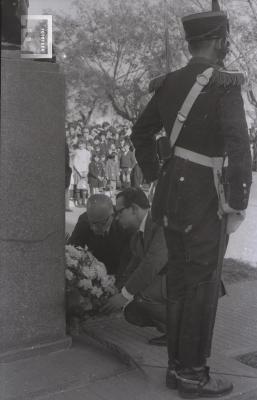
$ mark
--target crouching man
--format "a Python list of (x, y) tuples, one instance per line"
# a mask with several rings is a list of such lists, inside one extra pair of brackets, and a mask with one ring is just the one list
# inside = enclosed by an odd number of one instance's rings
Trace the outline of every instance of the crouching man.
[(150, 344), (161, 345), (166, 345), (166, 266), (168, 258), (167, 249), (163, 229), (152, 221), (149, 202), (144, 192), (138, 188), (128, 188), (117, 194), (116, 209), (116, 219), (124, 230), (130, 231), (134, 231), (131, 241), (131, 247), (132, 257), (128, 265), (121, 273), (117, 284), (121, 291), (109, 299), (108, 303), (101, 310), (107, 314), (124, 309), (124, 315), (127, 321), (138, 326), (153, 326), (163, 333), (162, 337), (157, 337), (150, 340)]

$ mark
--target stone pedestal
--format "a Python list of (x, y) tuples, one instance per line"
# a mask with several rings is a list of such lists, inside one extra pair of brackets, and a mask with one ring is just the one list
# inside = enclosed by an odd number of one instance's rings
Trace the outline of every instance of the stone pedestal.
[(65, 228), (64, 213), (64, 189), (65, 107), (64, 80), (56, 64), (21, 59), (18, 51), (3, 51), (1, 63), (1, 125), (0, 148), (0, 324), (0, 361), (6, 361), (39, 352), (63, 348), (69, 346), (70, 342), (65, 333), (65, 318), (64, 235)]

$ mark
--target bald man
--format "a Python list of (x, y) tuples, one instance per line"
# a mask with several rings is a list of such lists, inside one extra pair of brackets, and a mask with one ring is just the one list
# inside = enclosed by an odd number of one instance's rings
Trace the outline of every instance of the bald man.
[(120, 271), (126, 266), (129, 261), (131, 256), (129, 244), (130, 242), (130, 234), (122, 229), (114, 217), (114, 210), (112, 202), (110, 198), (103, 194), (95, 194), (88, 199), (87, 206), (87, 211), (80, 216), (72, 234), (68, 241), (68, 244), (84, 247), (86, 245), (95, 257), (100, 261), (104, 263), (109, 274), (113, 274), (118, 278)]

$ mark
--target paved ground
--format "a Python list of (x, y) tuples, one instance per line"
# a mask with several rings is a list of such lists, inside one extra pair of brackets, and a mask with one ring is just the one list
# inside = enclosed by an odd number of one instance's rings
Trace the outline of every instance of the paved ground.
[[(129, 324), (118, 314), (110, 318), (99, 318), (86, 323), (83, 328), (84, 334), (74, 339), (74, 343), (71, 349), (25, 360), (0, 365), (0, 400), (7, 400), (147, 400), (178, 400), (177, 392), (166, 389), (164, 383), (165, 370), (167, 363), (167, 354), (165, 348), (155, 347), (148, 345), (148, 339), (158, 333), (153, 329), (140, 329)], [(220, 301), (215, 332), (213, 351), (214, 356), (209, 360), (214, 374), (226, 374), (233, 381), (235, 388), (232, 394), (226, 398), (230, 400), (257, 400), (257, 369), (246, 366), (236, 360), (236, 356), (257, 350), (257, 280), (229, 286), (229, 295)], [(128, 365), (127, 360), (134, 360), (138, 367), (134, 364)], [(102, 344), (108, 342), (108, 349)]]
[[(213, 371), (218, 374), (229, 374), (235, 386), (235, 390), (229, 398), (234, 399), (240, 398), (241, 395), (250, 391), (254, 391), (257, 399), (257, 370), (244, 365), (237, 361), (236, 356), (257, 350), (257, 281), (228, 286), (229, 295), (221, 300), (216, 323), (213, 347), (213, 358), (209, 361)], [(167, 362), (167, 354), (165, 348), (152, 347), (147, 344), (148, 339), (156, 334), (155, 330), (137, 328), (127, 323), (120, 317), (116, 317), (116, 320), (107, 318), (100, 320), (91, 321), (85, 325), (85, 332), (93, 332), (99, 336), (117, 344), (128, 351), (134, 358), (146, 371), (151, 378), (158, 386), (160, 390), (163, 390), (163, 378)], [(172, 399), (177, 399), (174, 393)]]
[[(167, 357), (166, 349), (148, 345), (148, 339), (157, 333), (152, 329), (140, 329), (126, 323), (120, 315), (110, 318), (102, 318), (88, 322), (83, 328), (84, 333), (74, 339), (72, 349), (10, 363), (0, 364), (0, 400), (160, 400), (178, 400), (177, 392), (165, 389), (164, 380)], [(235, 388), (232, 394), (225, 398), (232, 400), (257, 400), (257, 369), (246, 366), (236, 360), (236, 356), (257, 350), (257, 281), (252, 281), (229, 286), (229, 295), (221, 300), (218, 311), (213, 348), (213, 357), (209, 360), (214, 374), (226, 374), (233, 381)], [(248, 216), (242, 227), (231, 239), (227, 256), (233, 258), (240, 258), (253, 264), (257, 264), (257, 254), (255, 222), (257, 215), (257, 175), (255, 175)], [(66, 213), (67, 231), (71, 232), (79, 215), (85, 209), (74, 209), (73, 213)], [(107, 340), (109, 350), (105, 349)], [(136, 362), (128, 365), (132, 359)]]
[(253, 174), (253, 181), (250, 198), (249, 206), (247, 210), (246, 218), (238, 231), (231, 235), (226, 255), (229, 258), (240, 259), (251, 264), (252, 266), (257, 267), (257, 231), (256, 227), (257, 215), (257, 174), (255, 171)]

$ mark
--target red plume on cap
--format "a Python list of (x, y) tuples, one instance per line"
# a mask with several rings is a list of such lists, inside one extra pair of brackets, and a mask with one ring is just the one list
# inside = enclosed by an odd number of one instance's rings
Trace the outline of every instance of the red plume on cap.
[(212, 0), (212, 11), (217, 12), (217, 11), (221, 11), (220, 4), (219, 6), (219, 1), (217, 0)]

